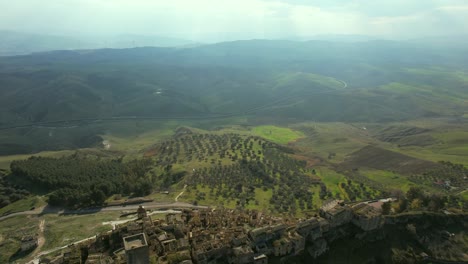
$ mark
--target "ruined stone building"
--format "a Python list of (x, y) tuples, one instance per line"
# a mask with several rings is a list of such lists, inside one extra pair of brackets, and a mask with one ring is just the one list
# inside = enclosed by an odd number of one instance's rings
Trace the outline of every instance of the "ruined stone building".
[(350, 222), (352, 218), (352, 212), (350, 208), (342, 203), (342, 201), (334, 200), (326, 203), (321, 207), (320, 211), (320, 215), (327, 220), (328, 220), (330, 227), (335, 227), (346, 224)]
[(123, 238), (126, 260), (127, 264), (149, 264), (150, 260), (149, 259), (149, 248), (145, 233), (138, 234), (126, 237)]
[(383, 225), (383, 220), (381, 212), (377, 209), (365, 203), (361, 203), (352, 207), (353, 215), (352, 223), (366, 231), (370, 231), (379, 228)]
[(90, 242), (84, 243), (71, 248), (67, 255), (55, 263), (99, 263), (144, 264), (154, 262), (160, 263), (211, 264), (219, 263), (240, 264), (267, 264), (270, 258), (280, 258), (298, 255), (306, 252), (314, 258), (320, 256), (328, 250), (328, 243), (332, 241), (346, 229), (344, 225), (351, 222), (366, 231), (381, 227), (381, 214), (374, 208), (366, 204), (357, 205), (351, 208), (337, 201), (331, 201), (323, 205), (320, 211), (321, 217), (313, 217), (305, 219), (284, 219), (263, 214), (257, 211), (244, 211), (225, 209), (185, 209), (175, 213), (168, 213), (164, 220), (152, 220), (143, 207), (139, 207), (137, 213), (138, 219), (125, 224), (119, 225), (113, 230), (98, 236)]

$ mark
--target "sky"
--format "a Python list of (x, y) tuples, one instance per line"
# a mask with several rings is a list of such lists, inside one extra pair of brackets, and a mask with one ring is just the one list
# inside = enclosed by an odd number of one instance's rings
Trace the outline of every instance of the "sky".
[(447, 35), (468, 34), (468, 1), (464, 0), (353, 0), (347, 1), (333, 0), (168, 0), (9, 0), (0, 0), (0, 29), (42, 34), (63, 35), (116, 35), (121, 34), (154, 35), (180, 38), (198, 41), (224, 40), (258, 38), (283, 38), (346, 34), (367, 35), (391, 39), (403, 39)]

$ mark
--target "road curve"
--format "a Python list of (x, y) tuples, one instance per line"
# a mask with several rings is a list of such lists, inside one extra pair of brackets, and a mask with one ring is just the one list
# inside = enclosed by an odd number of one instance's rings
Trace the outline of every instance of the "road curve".
[(344, 89), (348, 87), (348, 85), (345, 81), (337, 79), (339, 82), (343, 84), (343, 87), (342, 88)]

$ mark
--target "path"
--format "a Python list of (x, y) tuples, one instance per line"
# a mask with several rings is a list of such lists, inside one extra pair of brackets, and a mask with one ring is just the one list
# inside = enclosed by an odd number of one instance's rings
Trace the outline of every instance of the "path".
[(40, 221), (39, 226), (38, 241), (38, 245), (30, 255), (33, 256), (39, 256), (41, 248), (44, 246), (45, 242), (44, 232), (45, 226), (45, 219), (44, 219)]
[[(43, 243), (30, 255), (34, 256), (34, 259), (28, 262), (28, 264), (39, 264), (40, 258), (42, 256), (55, 252), (59, 250), (64, 249), (75, 244), (78, 244), (95, 238), (97, 236), (92, 236), (87, 238), (67, 244), (68, 245), (58, 247), (44, 251), (41, 252), (39, 251), (45, 241), (45, 239), (43, 239)], [(114, 230), (116, 225), (125, 223), (131, 221), (135, 220), (137, 218), (132, 218), (130, 219), (120, 220), (114, 221), (102, 222), (103, 225), (111, 225)], [(181, 213), (181, 211), (174, 210), (168, 209), (170, 210), (158, 210), (147, 213), (149, 215), (167, 213)], [(42, 220), (40, 224), (40, 230), (42, 236), (44, 230), (45, 220)], [(135, 209), (137, 208), (136, 206)]]
[(182, 191), (175, 197), (175, 202), (178, 202), (178, 199), (184, 192), (186, 190), (187, 184), (185, 184)]
[[(129, 219), (110, 221), (102, 222), (102, 225), (111, 225), (113, 230), (114, 229), (115, 229), (117, 225), (123, 224), (128, 222), (133, 221), (137, 219), (138, 218), (134, 217)], [(149, 212), (148, 215), (161, 214), (170, 213), (179, 214), (182, 212), (177, 210), (173, 210), (169, 209), (171, 210), (157, 210)]]
[(36, 208), (33, 210), (24, 211), (8, 214), (0, 217), (0, 221), (1, 221), (8, 218), (21, 215), (30, 215), (41, 214), (44, 209), (47, 206), (44, 206)]
[(141, 205), (148, 209), (166, 209), (189, 208), (207, 208), (207, 206), (197, 206), (189, 203), (181, 202), (166, 203), (156, 202), (147, 202), (131, 205), (108, 206), (102, 207), (90, 208), (75, 210), (70, 210), (62, 208), (47, 206), (40, 207), (34, 210), (26, 211), (15, 213), (0, 217), (0, 221), (13, 217), (21, 215), (32, 215), (55, 214), (63, 215), (70, 214), (89, 214), (101, 212), (114, 211), (131, 210), (135, 210)]
[(460, 195), (465, 192), (468, 192), (468, 188), (464, 188), (466, 189), (463, 189), (457, 192), (453, 193), (453, 195)]
[(38, 254), (34, 256), (34, 259), (26, 263), (31, 264), (39, 264), (40, 262), (40, 257), (66, 248), (75, 244), (78, 244), (84, 242), (88, 240), (94, 239), (97, 236), (92, 236), (69, 244), (61, 247), (58, 247), (44, 251), (37, 253)]

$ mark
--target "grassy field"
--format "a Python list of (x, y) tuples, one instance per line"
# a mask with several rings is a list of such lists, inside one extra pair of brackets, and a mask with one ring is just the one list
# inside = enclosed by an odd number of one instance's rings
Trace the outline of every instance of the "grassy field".
[[(419, 119), (399, 123), (377, 124), (356, 124), (334, 123), (302, 123), (293, 125), (292, 128), (302, 132), (306, 135), (293, 144), (306, 156), (318, 156), (332, 163), (342, 163), (348, 155), (370, 144), (385, 149), (401, 153), (410, 156), (435, 162), (444, 160), (462, 164), (468, 167), (468, 126), (462, 124), (458, 125), (450, 124), (448, 120), (437, 120)], [(422, 128), (430, 130), (425, 135), (420, 137), (421, 140), (425, 140), (430, 136), (434, 138), (429, 145), (423, 146), (410, 145), (408, 146), (398, 146), (389, 142), (383, 142), (373, 137), (373, 133), (371, 128), (376, 126), (381, 130), (390, 127), (407, 126)], [(413, 137), (411, 140), (417, 143), (418, 138)], [(329, 154), (335, 154), (331, 158)]]
[(465, 190), (464, 192), (460, 193), (460, 196), (466, 201), (468, 201), (468, 191)]
[(467, 128), (461, 127), (457, 128), (452, 128), (452, 131), (435, 131), (430, 134), (439, 141), (437, 142), (439, 143), (424, 147), (411, 146), (399, 148), (395, 148), (394, 150), (411, 156), (436, 162), (441, 161), (450, 161), (468, 166), (468, 132), (464, 131)]
[(413, 147), (395, 148), (394, 150), (406, 155), (435, 162), (442, 161), (450, 161), (454, 163), (462, 164), (468, 167), (468, 155), (465, 154), (467, 150), (465, 146), (453, 146), (441, 145), (439, 146), (431, 146), (423, 148), (419, 147)]
[(0, 208), (0, 215), (2, 215), (8, 213), (8, 214), (18, 212), (25, 211), (29, 210), (34, 207), (37, 208), (46, 204), (43, 197), (37, 196), (31, 196), (24, 199), (15, 202), (10, 204), (9, 205), (2, 208)]
[(139, 151), (155, 143), (164, 139), (169, 138), (173, 135), (174, 131), (178, 124), (172, 123), (165, 123), (162, 127), (155, 129), (139, 134), (138, 133), (126, 135), (125, 133), (109, 133), (102, 135), (103, 139), (107, 141), (110, 145), (110, 150), (114, 150), (124, 152), (127, 158), (132, 157), (138, 156)]
[(435, 139), (432, 144), (425, 146), (410, 146), (398, 147), (394, 145), (387, 145), (386, 147), (390, 149), (410, 156), (435, 162), (442, 161), (450, 161), (468, 166), (468, 124), (456, 123), (446, 119), (421, 119), (419, 120), (413, 120), (402, 123), (405, 125), (414, 126), (429, 130), (427, 134)]
[(215, 196), (210, 194), (210, 188), (205, 186), (198, 185), (196, 186), (189, 189), (191, 190), (186, 190), (183, 195), (179, 196), (179, 201), (190, 203), (194, 202), (196, 199), (196, 192), (205, 193), (205, 199), (198, 201), (198, 205), (203, 205), (215, 207), (218, 206), (222, 206), (226, 208), (232, 208), (230, 209), (236, 208), (236, 204), (234, 200), (230, 199), (225, 199), (221, 197), (216, 198)]
[[(86, 238), (92, 237), (102, 232), (106, 232), (112, 229), (111, 224), (102, 224), (105, 222), (131, 219), (135, 216), (129, 216), (125, 218), (120, 218), (120, 212), (105, 212), (96, 214), (80, 215), (46, 215), (41, 217), (31, 216), (20, 216), (8, 219), (0, 222), (0, 252), (0, 263), (8, 263), (7, 259), (17, 251), (20, 245), (21, 236), (25, 234), (36, 234), (39, 230), (39, 222), (43, 220), (45, 221), (44, 235), (45, 241), (44, 245), (41, 249), (41, 251), (49, 250), (64, 246)], [(166, 214), (157, 214), (150, 216), (154, 219), (163, 219)]]
[(414, 186), (414, 183), (413, 183), (406, 178), (406, 177), (396, 173), (388, 171), (370, 169), (366, 168), (367, 169), (361, 169), (359, 172), (366, 177), (372, 180), (383, 184), (388, 187), (392, 188), (399, 189), (405, 192), (412, 186)]
[(10, 263), (10, 258), (20, 247), (20, 243), (21, 237), (25, 235), (29, 235), (37, 233), (39, 229), (39, 221), (37, 217), (21, 216), (17, 216), (1, 221), (0, 224), (0, 263)]
[(326, 167), (319, 167), (315, 170), (318, 172), (318, 175), (322, 181), (323, 182), (324, 182), (327, 187), (334, 195), (338, 193), (344, 197), (346, 196), (346, 195), (345, 191), (340, 188), (339, 184), (346, 181), (346, 180), (345, 176), (338, 173)]
[(258, 204), (250, 202), (246, 207), (246, 209), (264, 210), (270, 206), (270, 200), (272, 196), (272, 190), (270, 189), (265, 191), (260, 188), (256, 188), (255, 191), (255, 198), (258, 203)]
[(179, 189), (174, 188), (168, 193), (170, 194), (165, 194), (158, 192), (153, 193), (150, 195), (146, 197), (153, 199), (154, 199), (155, 202), (173, 202), (175, 198), (182, 190), (182, 188), (177, 188)]
[[(376, 143), (376, 140), (370, 138), (366, 130), (362, 128), (364, 126), (333, 122), (335, 123), (303, 123), (292, 126), (293, 128), (299, 130), (305, 134), (304, 138), (298, 140), (294, 145), (302, 152), (310, 156), (318, 156), (333, 163), (339, 163), (343, 161), (347, 155), (371, 143)], [(328, 158), (330, 154), (334, 154), (333, 157)]]
[(257, 126), (252, 129), (253, 134), (264, 138), (280, 144), (286, 144), (293, 141), (297, 140), (300, 138), (304, 137), (304, 134), (298, 131), (295, 131), (289, 128), (274, 126)]
[(106, 231), (113, 229), (110, 225), (103, 225), (102, 223), (107, 221), (118, 220), (119, 218), (120, 212), (104, 212), (106, 213), (101, 213), (85, 215), (65, 215), (61, 216), (57, 215), (44, 215), (45, 223), (45, 228), (44, 233), (46, 242), (45, 243), (43, 249), (49, 249), (65, 245), (97, 234)]
[[(34, 216), (18, 216), (7, 219), (0, 222), (0, 263), (9, 263), (9, 258), (17, 251), (20, 246), (20, 240), (23, 235), (34, 234), (39, 232), (39, 224), (41, 220), (45, 220), (44, 233), (45, 243), (41, 250), (42, 251), (57, 248), (95, 235), (101, 232), (109, 231), (113, 228), (109, 225), (103, 225), (103, 222), (126, 219), (119, 218), (121, 212), (101, 212), (101, 213), (81, 215), (45, 215), (40, 217)], [(151, 217), (158, 218), (163, 217), (159, 214)]]

